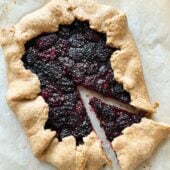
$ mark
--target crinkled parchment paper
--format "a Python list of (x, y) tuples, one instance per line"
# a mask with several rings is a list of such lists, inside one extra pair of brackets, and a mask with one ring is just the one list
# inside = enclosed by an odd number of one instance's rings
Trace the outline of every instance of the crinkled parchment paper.
[[(103, 0), (97, 0), (100, 2), (114, 6), (127, 13), (129, 25), (135, 39), (140, 52), (146, 81), (150, 96), (152, 101), (159, 101), (160, 105), (158, 111), (154, 116), (156, 120), (170, 124), (170, 18), (170, 0)], [(7, 87), (7, 82), (5, 64), (2, 52), (0, 49), (0, 170), (51, 170), (55, 168), (38, 160), (32, 155), (31, 148), (27, 139), (19, 123), (7, 105), (5, 98)], [(15, 24), (22, 16), (38, 8), (49, 0), (0, 0), (0, 26)], [(170, 139), (162, 144), (149, 161), (148, 161), (138, 169), (153, 170), (170, 170)]]

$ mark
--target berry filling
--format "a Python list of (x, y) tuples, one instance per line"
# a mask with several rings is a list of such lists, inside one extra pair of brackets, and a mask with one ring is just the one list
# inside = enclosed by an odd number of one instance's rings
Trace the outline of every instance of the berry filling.
[(66, 136), (73, 135), (76, 139), (77, 144), (83, 143), (83, 137), (87, 136), (92, 130), (92, 126), (88, 117), (77, 87), (78, 85), (82, 85), (87, 88), (97, 92), (105, 96), (114, 98), (125, 103), (130, 103), (130, 94), (124, 90), (122, 85), (115, 81), (113, 71), (111, 67), (110, 60), (111, 55), (117, 49), (106, 46), (106, 36), (89, 28), (88, 22), (81, 22), (76, 20), (70, 25), (61, 25), (56, 33), (45, 33), (29, 41), (25, 46), (26, 52), (22, 59), (26, 68), (30, 70), (38, 76), (41, 84), (41, 95), (49, 105), (49, 115), (46, 123), (45, 128), (55, 130), (60, 141)]
[(114, 138), (122, 134), (123, 129), (130, 126), (135, 123), (139, 123), (144, 115), (145, 117), (144, 113), (140, 112), (137, 114), (131, 113), (121, 109), (114, 106), (108, 105), (104, 103), (100, 100), (94, 97), (90, 100), (89, 104), (91, 105), (92, 109), (95, 113), (100, 122), (100, 126), (104, 129), (107, 139), (111, 142)]

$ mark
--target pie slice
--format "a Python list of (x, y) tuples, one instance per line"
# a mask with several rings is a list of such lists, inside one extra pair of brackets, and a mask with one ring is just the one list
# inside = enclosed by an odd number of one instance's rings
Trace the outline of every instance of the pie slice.
[(107, 138), (111, 143), (113, 139), (121, 135), (123, 130), (128, 127), (135, 123), (139, 123), (140, 122), (142, 118), (146, 116), (145, 113), (141, 112), (135, 114), (124, 110), (114, 106), (108, 105), (102, 102), (101, 100), (94, 97), (93, 98), (89, 100), (91, 101), (89, 103), (92, 109), (95, 113), (100, 122), (100, 125), (104, 130)]
[[(15, 26), (1, 29), (1, 43), (4, 50), (7, 66), (9, 86), (7, 98), (9, 105), (18, 118), (30, 140), (34, 154), (40, 159), (47, 161), (62, 170), (84, 170), (82, 169), (96, 170), (110, 163), (102, 148), (101, 141), (93, 129), (92, 123), (89, 118), (79, 92), (77, 86), (81, 85), (106, 97), (113, 98), (121, 102), (140, 110), (141, 115), (135, 115), (133, 121), (128, 126), (134, 123), (138, 123), (143, 116), (143, 113), (150, 114), (154, 112), (157, 104), (151, 104), (149, 99), (144, 80), (138, 52), (133, 39), (128, 29), (126, 17), (123, 13), (117, 11), (110, 7), (99, 4), (90, 0), (81, 0), (77, 1), (71, 0), (53, 0), (42, 8), (22, 18)], [(115, 137), (121, 134), (125, 125)], [(112, 132), (111, 135), (115, 136), (115, 131)], [(127, 116), (131, 116), (129, 112)], [(124, 122), (120, 121), (120, 125)]]
[(163, 124), (158, 123), (146, 118), (144, 118), (146, 115), (140, 112), (137, 114), (131, 113), (121, 109), (114, 106), (108, 105), (104, 103), (100, 100), (94, 97), (90, 100), (89, 104), (90, 104), (93, 110), (100, 121), (100, 125), (104, 130), (107, 138), (112, 144), (113, 149), (116, 153), (118, 160), (122, 170), (132, 170), (136, 169), (139, 165), (145, 161), (150, 158), (154, 151), (157, 147), (163, 140), (167, 138), (170, 133), (170, 126)]

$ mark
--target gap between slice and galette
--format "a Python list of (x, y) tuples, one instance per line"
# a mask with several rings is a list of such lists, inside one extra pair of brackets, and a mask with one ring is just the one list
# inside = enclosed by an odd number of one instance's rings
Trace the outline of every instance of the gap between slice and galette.
[[(89, 103), (94, 96), (95, 98), (95, 99), (106, 102), (108, 104), (116, 105), (121, 108), (123, 108), (133, 112), (130, 114), (134, 114), (137, 113), (137, 110), (134, 109), (127, 105), (110, 98), (106, 97), (95, 92), (87, 89), (81, 86), (79, 86), (78, 89), (79, 90), (84, 104), (86, 108), (87, 113), (90, 119), (93, 126), (94, 130), (98, 136), (101, 140), (103, 148), (105, 152), (108, 157), (112, 162), (113, 166), (114, 169), (119, 170), (120, 168), (117, 158), (114, 152), (110, 142), (107, 138), (104, 128), (100, 125), (100, 121), (96, 116), (95, 111)], [(127, 112), (124, 110), (125, 114)], [(110, 130), (112, 130), (111, 128)]]

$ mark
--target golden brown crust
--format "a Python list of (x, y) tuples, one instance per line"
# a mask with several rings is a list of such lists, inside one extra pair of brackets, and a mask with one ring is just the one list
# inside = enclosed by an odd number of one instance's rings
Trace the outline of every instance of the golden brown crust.
[(55, 138), (45, 151), (40, 158), (40, 159), (45, 160), (57, 167), (58, 169), (67, 170), (69, 169), (72, 170), (83, 170), (83, 169), (90, 170), (92, 169), (97, 170), (107, 164), (110, 164), (109, 159), (108, 161), (105, 155), (105, 154), (101, 148), (101, 143), (100, 141), (94, 132), (91, 132), (88, 136), (84, 138), (84, 144), (77, 147), (75, 141), (74, 137), (70, 136), (69, 137), (65, 137), (62, 142), (58, 142), (57, 138)]
[[(36, 156), (53, 164), (59, 169), (65, 170), (66, 169), (88, 169), (92, 168), (94, 170), (108, 163), (108, 160), (102, 149), (100, 140), (97, 137), (94, 132), (84, 138), (85, 144), (77, 147), (76, 146), (74, 137), (71, 136), (64, 138), (62, 142), (58, 142), (55, 132), (44, 129), (44, 125), (47, 119), (48, 113), (48, 106), (45, 102), (42, 97), (38, 96), (40, 89), (40, 83), (36, 75), (30, 71), (25, 69), (21, 60), (22, 57), (25, 52), (24, 45), (25, 43), (43, 32), (55, 32), (60, 24), (69, 24), (73, 22), (75, 18), (82, 20), (88, 20), (91, 28), (107, 34), (107, 43), (111, 46), (120, 48), (120, 51), (118, 51), (112, 55), (111, 60), (112, 68), (114, 68), (115, 79), (119, 82), (123, 84), (124, 88), (130, 93), (132, 102), (131, 105), (149, 112), (154, 112), (154, 107), (150, 103), (143, 77), (139, 56), (133, 40), (129, 32), (125, 15), (122, 13), (117, 11), (110, 7), (98, 4), (89, 0), (53, 0), (41, 9), (40, 9), (24, 17), (13, 27), (1, 29), (1, 42), (6, 59), (9, 85), (7, 99), (10, 106), (16, 114), (27, 134), (32, 145), (33, 151)], [(42, 143), (37, 142), (41, 139)]]
[(74, 137), (70, 136), (65, 138), (64, 138), (62, 142), (58, 142), (57, 138), (55, 138), (45, 151), (43, 154), (40, 159), (47, 161), (52, 164), (60, 170), (69, 170), (67, 169), (74, 170), (75, 168), (78, 170), (83, 170), (85, 167), (86, 163), (86, 159), (83, 154), (83, 153), (77, 151), (76, 149), (76, 145)]
[[(104, 165), (104, 161), (105, 163), (106, 164), (104, 151), (100, 149), (100, 143), (98, 138), (94, 132), (91, 133), (91, 134), (84, 138), (84, 145), (82, 145), (78, 146), (77, 151), (78, 151), (84, 154), (87, 160), (86, 170), (97, 169), (98, 169)], [(108, 164), (111, 164), (111, 162), (107, 161)], [(95, 148), (97, 149), (94, 149)]]
[(132, 126), (127, 128), (123, 131), (123, 135), (120, 136), (114, 139), (112, 143), (113, 148), (116, 153), (122, 170), (135, 170), (137, 166), (138, 166), (145, 161), (150, 157), (161, 142), (166, 138), (167, 138), (170, 133), (170, 126), (163, 124), (161, 124), (145, 118), (143, 118), (141, 122), (142, 123), (134, 124)]

